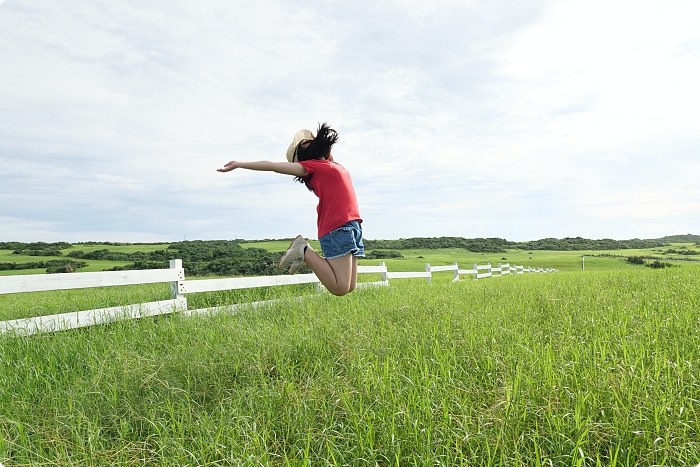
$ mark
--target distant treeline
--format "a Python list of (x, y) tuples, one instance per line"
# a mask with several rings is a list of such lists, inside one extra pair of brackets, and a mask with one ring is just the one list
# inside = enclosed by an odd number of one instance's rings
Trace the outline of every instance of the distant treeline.
[(460, 248), (475, 252), (503, 252), (513, 243), (499, 238), (486, 238), (468, 239), (460, 237), (434, 237), (428, 238), (416, 237), (412, 238), (395, 240), (363, 240), (366, 249), (384, 249), (388, 250), (421, 249)]
[[(170, 259), (182, 259), (186, 274), (190, 276), (207, 275), (217, 275), (226, 276), (239, 275), (248, 276), (285, 274), (276, 268), (282, 252), (273, 253), (261, 248), (242, 248), (239, 241), (219, 241), (184, 241), (171, 244), (166, 250), (160, 250), (149, 253), (138, 252), (129, 254), (120, 253), (120, 260), (134, 260), (134, 263), (116, 267), (109, 270), (122, 270), (168, 268)], [(99, 249), (99, 255), (105, 255), (98, 259), (109, 259), (109, 254)], [(85, 253), (82, 257), (87, 258), (98, 251), (91, 253)], [(306, 267), (300, 272), (311, 272)]]
[[(62, 250), (66, 249), (73, 248), (73, 244), (66, 242), (57, 242), (53, 243), (39, 242), (28, 243), (20, 242), (0, 242), (0, 250), (13, 250), (13, 254), (29, 256), (62, 256)], [(81, 245), (85, 246), (98, 245), (115, 246), (138, 245), (154, 245), (163, 244), (167, 245), (169, 243), (135, 243), (137, 244), (118, 242), (82, 242)]]
[(62, 259), (60, 260), (53, 260), (21, 263), (7, 262), (0, 262), (0, 271), (13, 270), (41, 269), (46, 268), (48, 273), (67, 272), (72, 272), (76, 270), (87, 266), (87, 262)]
[[(283, 274), (276, 267), (282, 253), (258, 248), (243, 248), (240, 243), (256, 243), (239, 239), (208, 241), (197, 240), (172, 243), (165, 249), (149, 252), (127, 253), (102, 249), (89, 252), (74, 250), (67, 254), (70, 259), (43, 261), (27, 263), (0, 263), (0, 270), (46, 268), (48, 272), (71, 272), (87, 265), (86, 260), (98, 260), (131, 262), (124, 266), (117, 266), (109, 270), (121, 270), (167, 268), (171, 259), (181, 259), (188, 276), (209, 275), (231, 276), (236, 275), (268, 275)], [(402, 258), (399, 250), (412, 249), (458, 248), (481, 253), (502, 253), (509, 249), (570, 251), (575, 250), (617, 250), (651, 248), (668, 246), (667, 242), (660, 240), (614, 240), (610, 239), (592, 240), (579, 237), (558, 239), (550, 238), (526, 242), (513, 242), (499, 238), (486, 238), (438, 237), (424, 238), (419, 237), (399, 240), (365, 240), (365, 247), (368, 252), (368, 258)], [(62, 250), (74, 247), (68, 242), (44, 243), (0, 242), (0, 250), (13, 250), (13, 254), (35, 256), (62, 256)], [(684, 240), (693, 240), (696, 236), (677, 236), (664, 239), (680, 237)], [(124, 243), (110, 243), (109, 246), (120, 246)], [(311, 272), (307, 267), (301, 272)], [(97, 241), (88, 244), (98, 245)], [(696, 254), (690, 252), (677, 254)]]
[[(669, 249), (663, 252), (665, 254), (669, 254), (688, 255), (690, 256), (695, 255), (700, 255), (700, 251), (695, 250), (681, 249), (677, 250), (673, 249)], [(681, 247), (684, 248), (686, 247)]]
[(666, 246), (669, 244), (660, 240), (644, 240), (640, 239), (622, 240), (605, 239), (593, 240), (577, 237), (568, 237), (563, 239), (549, 238), (533, 241), (513, 243), (512, 248), (516, 248), (530, 250), (548, 250), (563, 251), (586, 250), (611, 250), (652, 248)]
[[(276, 268), (282, 252), (273, 253), (261, 248), (241, 248), (241, 240), (220, 241), (185, 241), (170, 244), (167, 249), (150, 252), (123, 253), (104, 249), (87, 252), (80, 250), (71, 251), (67, 256), (72, 259), (43, 261), (27, 263), (0, 263), (0, 270), (9, 270), (47, 268), (47, 272), (71, 272), (79, 268), (87, 266), (86, 260), (127, 261), (133, 262), (124, 266), (114, 266), (112, 270), (156, 269), (169, 267), (169, 260), (182, 258), (184, 267), (188, 276), (207, 275), (217, 275), (226, 276), (241, 275), (248, 276), (284, 274)], [(72, 248), (71, 244), (65, 242), (55, 243), (35, 243), (5, 242), (0, 244), (0, 249), (13, 249), (13, 253), (35, 256), (61, 256), (61, 249)], [(311, 272), (307, 267), (300, 272)]]
[(134, 243), (128, 242), (108, 242), (90, 241), (85, 242), (80, 242), (80, 245), (99, 245), (120, 246), (143, 245), (169, 245), (171, 242), (138, 242)]
[[(427, 237), (418, 237), (394, 240), (364, 240), (366, 250), (377, 249), (387, 250), (420, 249), (461, 248), (474, 252), (502, 253), (507, 249), (568, 251), (577, 250), (602, 250), (651, 248), (667, 246), (672, 242), (685, 243), (700, 242), (700, 236), (688, 234), (664, 237), (660, 239), (639, 239), (623, 240), (603, 239), (593, 240), (580, 237), (551, 238), (522, 242), (514, 242), (499, 238)], [(198, 240), (172, 243), (166, 250), (176, 250), (202, 258), (195, 261), (207, 261), (206, 256), (219, 254), (243, 243), (254, 243), (274, 241), (270, 239), (258, 240), (237, 240), (202, 241)], [(164, 250), (148, 253), (139, 252), (133, 253), (110, 252), (107, 248), (88, 253), (77, 250), (68, 254), (69, 257), (100, 260), (131, 260), (136, 261), (151, 260), (164, 261), (172, 256)], [(71, 243), (63, 242), (50, 243), (40, 242), (31, 243), (13, 242), (0, 242), (0, 250), (12, 250), (16, 254), (36, 256), (62, 256), (61, 250), (74, 247)], [(147, 244), (154, 245), (168, 243), (137, 243), (85, 242), (80, 245), (104, 245), (115, 246)]]
[(34, 250), (57, 249), (64, 249), (72, 247), (72, 244), (65, 242), (48, 243), (44, 242), (22, 243), (24, 242), (0, 242), (0, 250)]
[(666, 236), (655, 240), (661, 241), (665, 243), (696, 243), (696, 244), (700, 243), (700, 235), (687, 234), (685, 235), (678, 235)]
[(42, 242), (26, 243), (18, 242), (0, 242), (0, 250), (13, 250), (13, 254), (32, 256), (62, 256), (62, 252), (60, 250), (72, 247), (71, 243), (63, 242), (50, 243)]
[(549, 238), (534, 241), (522, 242), (513, 242), (499, 238), (482, 238), (468, 239), (460, 237), (434, 237), (430, 238), (414, 238), (394, 240), (364, 240), (366, 249), (373, 249), (377, 248), (398, 250), (407, 249), (428, 249), (451, 248), (462, 248), (472, 252), (493, 253), (502, 253), (509, 249), (569, 251), (578, 250), (607, 250), (653, 248), (668, 245), (660, 240), (643, 240), (639, 239), (625, 240), (602, 239), (598, 240), (592, 240), (579, 237), (572, 238), (568, 237), (563, 239)]
[(71, 252), (66, 256), (73, 258), (91, 260), (124, 261), (139, 261), (143, 260), (164, 261), (171, 259), (171, 254), (164, 250), (159, 250), (151, 252), (140, 252), (128, 253), (111, 251), (107, 249), (101, 249), (90, 252), (84, 252), (81, 250), (76, 250)]

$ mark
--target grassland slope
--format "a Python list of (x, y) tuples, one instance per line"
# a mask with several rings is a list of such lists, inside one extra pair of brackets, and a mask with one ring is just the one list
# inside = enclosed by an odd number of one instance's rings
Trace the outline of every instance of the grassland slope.
[(634, 270), (516, 276), (504, 280), (447, 282), (404, 281), (387, 288), (361, 290), (340, 299), (326, 294), (302, 301), (286, 301), (240, 313), (188, 318), (176, 315), (27, 338), (0, 337), (0, 462), (10, 465), (83, 465), (87, 466), (178, 465), (472, 465), (695, 465), (700, 458), (699, 405), (700, 378), (699, 269), (683, 268), (656, 270), (642, 268)]

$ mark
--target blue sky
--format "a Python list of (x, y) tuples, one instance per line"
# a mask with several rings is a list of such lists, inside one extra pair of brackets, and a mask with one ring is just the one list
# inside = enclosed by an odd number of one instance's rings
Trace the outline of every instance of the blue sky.
[(7, 0), (0, 2), (0, 241), (172, 241), (186, 239), (272, 238), (316, 235), (315, 197), (287, 176), (243, 171), (221, 174), (214, 170), (230, 160), (281, 160), (296, 130), (328, 120), (341, 136), (333, 154), (352, 174), (368, 239), (422, 236), (500, 237), (515, 240), (571, 236), (626, 239), (700, 232), (700, 5), (697, 1), (413, 1), (407, 0), (206, 2), (71, 1)]

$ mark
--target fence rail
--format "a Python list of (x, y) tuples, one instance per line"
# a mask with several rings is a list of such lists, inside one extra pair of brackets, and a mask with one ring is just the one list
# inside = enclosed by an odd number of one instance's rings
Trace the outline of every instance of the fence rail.
[[(0, 333), (12, 332), (22, 335), (71, 329), (127, 319), (132, 319), (182, 311), (192, 315), (229, 307), (220, 307), (203, 310), (188, 310), (185, 294), (310, 283), (320, 289), (321, 285), (315, 274), (307, 274), (187, 280), (181, 260), (170, 260), (170, 269), (139, 270), (40, 275), (29, 275), (0, 277), (0, 295), (42, 291), (63, 290), (170, 282), (171, 300), (120, 306), (115, 307), (4, 321), (0, 322)], [(433, 273), (453, 271), (453, 281), (458, 281), (462, 275), (480, 279), (503, 276), (508, 274), (541, 273), (556, 272), (556, 269), (533, 268), (499, 263), (498, 267), (473, 264), (473, 269), (460, 269), (457, 263), (446, 266), (432, 266), (426, 263), (425, 272), (390, 272), (382, 261), (379, 266), (358, 266), (358, 274), (381, 274), (380, 282), (360, 282), (357, 287), (378, 286), (388, 286), (391, 279), (424, 278), (430, 283)]]

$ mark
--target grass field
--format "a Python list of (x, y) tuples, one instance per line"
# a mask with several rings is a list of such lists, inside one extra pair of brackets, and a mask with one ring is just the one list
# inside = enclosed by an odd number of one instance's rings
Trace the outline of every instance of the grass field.
[[(360, 264), (375, 265), (383, 260), (391, 271), (421, 271), (425, 269), (425, 263), (436, 265), (446, 265), (456, 262), (467, 270), (473, 263), (482, 264), (490, 263), (496, 267), (500, 262), (540, 268), (554, 268), (564, 271), (579, 271), (582, 267), (582, 255), (585, 255), (585, 268), (589, 271), (597, 271), (620, 269), (634, 269), (638, 267), (627, 263), (625, 258), (629, 256), (649, 256), (675, 258), (678, 264), (690, 267), (700, 266), (700, 257), (696, 256), (684, 256), (676, 254), (662, 254), (669, 249), (687, 249), (694, 250), (698, 247), (691, 243), (681, 243), (662, 248), (635, 249), (600, 251), (575, 251), (509, 250), (504, 253), (476, 253), (460, 249), (439, 249), (401, 250), (404, 259), (360, 260)], [(285, 251), (289, 242), (275, 242), (242, 243), (243, 247), (265, 248), (271, 251)], [(313, 248), (319, 249), (318, 245), (311, 242)], [(693, 258), (699, 261), (686, 261)]]
[[(30, 293), (0, 295), (0, 321), (97, 309), (166, 300), (170, 299), (170, 286), (167, 282), (158, 284), (146, 284), (127, 286), (53, 291)], [(187, 295), (188, 309), (196, 309), (300, 296), (315, 293), (315, 288), (311, 283), (281, 287), (269, 287), (191, 294)]]
[[(543, 268), (555, 268), (561, 271), (581, 271), (581, 256), (586, 254), (585, 273), (600, 271), (622, 270), (637, 271), (644, 267), (628, 263), (624, 257), (600, 256), (601, 252), (561, 251), (534, 251), (512, 250), (505, 253), (475, 253), (460, 249), (426, 249), (422, 250), (402, 250), (403, 259), (360, 260), (360, 264), (373, 265), (385, 262), (390, 271), (424, 271), (426, 262), (435, 265), (447, 265), (456, 262), (463, 268), (470, 269), (473, 263), (486, 264), (506, 263)], [(102, 308), (170, 299), (169, 284), (148, 284), (133, 286), (44, 292), (31, 294), (18, 294), (0, 295), (0, 320), (6, 320)], [(312, 293), (312, 286), (290, 286), (282, 288), (267, 288), (188, 295), (189, 308), (207, 307), (279, 298), (296, 294)], [(111, 250), (132, 253), (136, 251), (153, 251), (166, 248), (168, 245), (134, 245), (120, 246), (98, 245), (78, 245), (64, 251), (64, 259), (69, 251), (80, 249), (86, 252), (106, 248)], [(0, 254), (0, 261), (31, 262), (58, 258), (13, 255), (11, 251), (3, 250)], [(99, 271), (129, 262), (88, 260), (89, 267), (81, 268), (79, 272)], [(264, 248), (274, 251), (287, 249), (288, 241), (242, 244), (246, 247)], [(658, 250), (617, 250), (601, 253), (622, 256), (658, 254)], [(0, 275), (45, 274), (44, 268), (14, 271), (0, 271)], [(700, 262), (680, 261), (676, 263), (682, 269), (700, 268)], [(452, 277), (450, 272), (434, 275), (434, 281), (448, 282)], [(358, 281), (379, 281), (379, 275), (361, 275)], [(318, 243), (312, 240), (312, 247), (319, 248)], [(686, 245), (676, 244), (676, 248)]]
[[(624, 257), (631, 256), (650, 256), (674, 258), (684, 265), (700, 265), (700, 256), (686, 256), (675, 254), (662, 254), (669, 248), (679, 250), (684, 249), (697, 250), (693, 243), (679, 244), (663, 248), (635, 250), (585, 251), (540, 251), (510, 250), (505, 253), (475, 253), (460, 249), (448, 249), (402, 250), (405, 259), (394, 259), (384, 260), (392, 271), (419, 271), (424, 270), (426, 262), (436, 265), (450, 264), (456, 262), (462, 267), (469, 268), (473, 263), (484, 264), (491, 262), (494, 266), (500, 262), (527, 266), (559, 269), (563, 271), (581, 270), (581, 255), (586, 255), (586, 269), (594, 270), (624, 269), (632, 266), (627, 264), (623, 258), (612, 258), (600, 257), (601, 254)], [(63, 257), (14, 255), (11, 250), (0, 250), (0, 262), (10, 262), (19, 263), (43, 261), (64, 258), (72, 251), (81, 250), (87, 252), (104, 249), (116, 252), (133, 253), (138, 251), (147, 252), (166, 249), (168, 244), (151, 244), (118, 246), (106, 245), (88, 245), (74, 244), (72, 248), (62, 250)], [(116, 266), (124, 266), (132, 261), (87, 260), (88, 266), (79, 270), (81, 272), (101, 271)], [(245, 248), (261, 248), (276, 252), (283, 251), (289, 246), (289, 241), (270, 241), (240, 244)], [(45, 273), (45, 269), (0, 271), (0, 275), (41, 274)], [(361, 260), (359, 264), (377, 265), (380, 260)], [(319, 252), (320, 246), (317, 240), (310, 240), (311, 246)]]
[[(510, 262), (535, 267), (556, 267), (563, 272), (451, 283), (452, 273), (435, 273), (431, 285), (422, 280), (394, 280), (389, 288), (358, 290), (342, 298), (316, 293), (311, 285), (291, 286), (187, 295), (190, 309), (270, 299), (281, 300), (266, 307), (195, 318), (172, 315), (21, 338), (0, 334), (0, 462), (7, 467), (25, 465), (155, 465), (162, 466), (315, 465), (575, 465), (696, 465), (700, 460), (700, 318), (700, 263), (678, 262), (679, 266), (658, 271), (594, 252), (511, 251), (497, 254), (479, 254), (457, 249), (402, 251), (403, 259), (384, 260), (391, 271), (422, 271), (426, 265)], [(169, 299), (168, 283), (137, 286), (0, 295), (0, 320)], [(626, 250), (607, 254), (646, 255), (659, 252)], [(38, 261), (42, 258), (11, 255), (13, 261)], [(249, 246), (277, 249), (279, 241)], [(586, 253), (586, 271), (581, 271), (581, 255)], [(360, 264), (377, 264), (381, 260), (363, 260)]]
[(498, 280), (448, 282), (448, 276), (434, 281), (397, 281), (389, 288), (359, 290), (341, 299), (324, 294), (230, 314), (189, 318), (173, 315), (26, 338), (0, 337), (0, 462), (6, 465), (157, 465), (161, 466), (312, 465), (696, 465), (700, 460), (700, 380), (699, 269), (684, 267), (660, 270), (637, 269), (512, 276)]
[[(41, 256), (15, 255), (12, 250), (0, 250), (0, 263), (5, 262), (24, 263), (62, 259), (72, 259), (67, 256), (70, 252), (80, 250), (86, 253), (98, 250), (105, 249), (116, 252), (128, 253), (141, 252), (149, 252), (166, 249), (169, 244), (148, 244), (126, 245), (95, 245), (73, 244), (72, 248), (61, 250), (64, 256)], [(125, 266), (133, 261), (117, 261), (95, 260), (87, 260), (88, 266), (79, 269), (78, 272), (89, 272), (102, 271), (117, 266)], [(42, 274), (46, 272), (45, 269), (30, 269), (28, 270), (20, 270), (0, 271), (0, 276), (9, 275), (36, 274)]]

